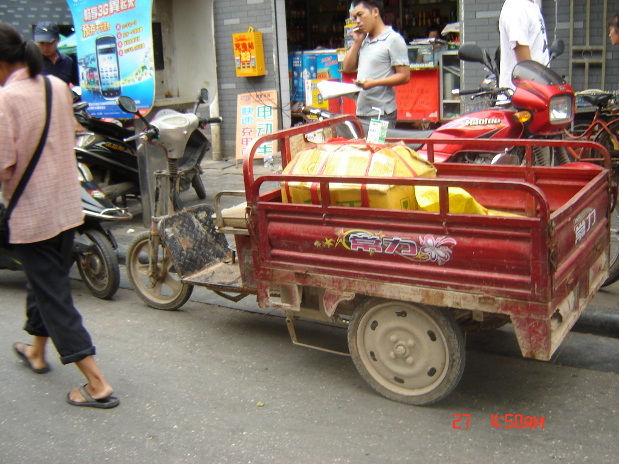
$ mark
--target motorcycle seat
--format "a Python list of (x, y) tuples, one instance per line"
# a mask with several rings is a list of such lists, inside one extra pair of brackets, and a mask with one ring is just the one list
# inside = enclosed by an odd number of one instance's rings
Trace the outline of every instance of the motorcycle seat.
[(101, 121), (96, 119), (92, 119), (88, 121), (89, 126), (90, 124), (92, 132), (97, 132), (103, 135), (107, 136), (114, 137), (121, 140), (135, 135), (135, 131), (121, 127), (113, 123), (105, 121)]
[(247, 208), (247, 202), (240, 203), (242, 204), (220, 210), (219, 219), (216, 212), (213, 216), (214, 221), (215, 220), (218, 231), (224, 233), (229, 233), (245, 235), (249, 235), (246, 212)]
[(223, 225), (226, 227), (247, 228), (246, 215), (247, 204), (248, 203), (244, 202), (240, 204), (233, 207), (227, 208), (222, 210)]
[[(388, 129), (386, 136), (390, 141), (398, 141), (406, 139), (414, 138), (419, 139), (426, 139), (430, 137), (435, 130), (412, 130), (392, 129)], [(417, 150), (421, 148), (425, 143), (412, 143), (408, 144), (408, 142), (406, 145), (413, 150)]]

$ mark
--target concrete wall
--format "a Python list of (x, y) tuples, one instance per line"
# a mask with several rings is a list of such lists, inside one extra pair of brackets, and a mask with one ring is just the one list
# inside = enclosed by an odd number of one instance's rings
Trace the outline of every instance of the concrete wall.
[[(275, 50), (276, 33), (274, 25), (274, 10), (270, 0), (215, 0), (214, 7), (215, 37), (216, 44), (217, 74), (219, 82), (219, 94), (220, 113), (224, 120), (221, 131), (223, 157), (234, 157), (236, 148), (236, 134), (237, 96), (241, 94), (277, 89), (276, 61)], [(250, 26), (256, 31), (262, 32), (265, 58), (266, 75), (258, 77), (236, 77), (232, 40), (232, 34), (246, 32)]]
[(41, 20), (47, 20), (56, 22), (58, 24), (69, 25), (74, 24), (66, 0), (38, 0), (34, 1), (14, 0), (3, 0), (0, 3), (0, 22), (7, 22), (18, 28), (24, 38), (28, 39), (32, 39), (32, 26)]

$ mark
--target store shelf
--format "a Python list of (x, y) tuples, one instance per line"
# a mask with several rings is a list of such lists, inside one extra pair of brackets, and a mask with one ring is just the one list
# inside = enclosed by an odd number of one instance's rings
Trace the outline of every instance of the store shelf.
[[(295, 28), (295, 34), (289, 34), (289, 42), (293, 45), (290, 49), (300, 49), (309, 50), (314, 49), (324, 41), (324, 37), (317, 37), (314, 29), (318, 24), (322, 28), (325, 24), (337, 26), (337, 31), (332, 34), (343, 37), (344, 20), (349, 16), (350, 0), (285, 0), (287, 26)], [(425, 38), (427, 27), (431, 24), (436, 23), (443, 27), (448, 23), (457, 21), (458, 0), (425, 1), (421, 0), (386, 0), (383, 19), (396, 30), (403, 35), (407, 42), (417, 38)]]
[(452, 119), (460, 115), (461, 110), (460, 105), (460, 100), (452, 99), (452, 91), (460, 87), (461, 76), (460, 69), (460, 62), (457, 50), (446, 51), (440, 54), (439, 59), (440, 93), (441, 102), (440, 103), (440, 119), (444, 121)]

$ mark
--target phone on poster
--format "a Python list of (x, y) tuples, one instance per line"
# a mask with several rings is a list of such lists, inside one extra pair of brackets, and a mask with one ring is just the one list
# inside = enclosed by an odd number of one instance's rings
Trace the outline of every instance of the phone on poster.
[(101, 91), (104, 98), (112, 99), (121, 95), (120, 78), (120, 74), (117, 49), (115, 38), (110, 35), (101, 36), (96, 39), (96, 47), (97, 65)]

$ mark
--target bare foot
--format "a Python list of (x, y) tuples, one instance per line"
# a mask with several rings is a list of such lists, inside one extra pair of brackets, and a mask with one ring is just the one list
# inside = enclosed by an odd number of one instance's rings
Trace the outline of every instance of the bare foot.
[(18, 342), (13, 345), (14, 351), (28, 366), (31, 369), (36, 373), (42, 374), (47, 372), (51, 369), (45, 360), (44, 354), (37, 354), (34, 346), (27, 344)]
[[(96, 400), (104, 399), (109, 397), (113, 394), (113, 390), (110, 386), (104, 387), (99, 391), (93, 391), (93, 390), (90, 384), (86, 384), (84, 387), (86, 391), (90, 396)], [(71, 391), (69, 395), (69, 399), (75, 402), (80, 403), (86, 402), (89, 400), (83, 396), (79, 390), (81, 388), (79, 387)]]

